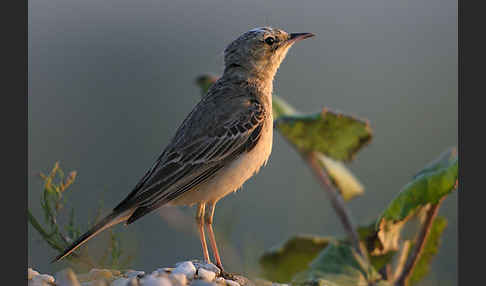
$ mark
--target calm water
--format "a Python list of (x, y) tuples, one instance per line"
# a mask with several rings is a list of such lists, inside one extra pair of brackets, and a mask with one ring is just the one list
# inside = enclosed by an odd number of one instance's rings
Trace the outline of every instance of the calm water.
[[(70, 191), (69, 201), (73, 203), (79, 224), (84, 225), (92, 219), (101, 199), (105, 211), (123, 199), (160, 153), (178, 126), (198, 100), (200, 92), (193, 83), (197, 75), (208, 72), (219, 74), (222, 70), (222, 51), (227, 44), (241, 33), (258, 26), (271, 25), (292, 32), (313, 32), (318, 36), (292, 47), (276, 78), (274, 91), (302, 111), (315, 111), (324, 106), (369, 119), (374, 131), (374, 139), (349, 166), (366, 187), (366, 194), (349, 203), (356, 222), (364, 225), (376, 217), (414, 173), (448, 147), (457, 145), (457, 1), (349, 0), (311, 1), (207, 1), (203, 4), (186, 1), (108, 1), (39, 0), (29, 3), (29, 206), (35, 214), (40, 215), (39, 198), (41, 183), (36, 174), (51, 168), (58, 159), (64, 170), (78, 170), (77, 181)], [(324, 194), (306, 167), (281, 137), (276, 136), (272, 155), (268, 165), (240, 191), (222, 200), (216, 208), (215, 227), (229, 243), (222, 243), (223, 260), (230, 271), (254, 271), (257, 259), (262, 251), (297, 233), (314, 233), (324, 235), (343, 235), (342, 229)], [(116, 227), (139, 252), (132, 268), (149, 271), (179, 261), (201, 257), (199, 241), (195, 233), (168, 223), (167, 219), (174, 211), (166, 209), (163, 218), (155, 212), (127, 228)], [(446, 200), (440, 213), (449, 220), (440, 252), (434, 261), (428, 285), (450, 285), (457, 285), (457, 193)], [(55, 255), (29, 226), (29, 266), (44, 272), (53, 272), (66, 265), (47, 263)], [(194, 209), (177, 209), (192, 221)], [(94, 238), (87, 245), (94, 248), (102, 239)]]

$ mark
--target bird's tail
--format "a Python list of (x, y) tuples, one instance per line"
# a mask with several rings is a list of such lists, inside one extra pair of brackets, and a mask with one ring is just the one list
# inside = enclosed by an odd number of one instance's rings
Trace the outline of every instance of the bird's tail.
[(79, 247), (91, 238), (107, 228), (108, 228), (119, 223), (127, 220), (129, 216), (134, 212), (132, 211), (126, 211), (121, 213), (119, 212), (113, 212), (104, 218), (89, 230), (73, 242), (69, 247), (64, 250), (65, 251), (50, 262), (52, 263), (58, 261), (64, 258), (70, 254)]

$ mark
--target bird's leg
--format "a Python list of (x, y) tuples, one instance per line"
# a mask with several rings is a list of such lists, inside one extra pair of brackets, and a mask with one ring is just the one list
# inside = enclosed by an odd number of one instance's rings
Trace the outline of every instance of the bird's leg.
[(205, 203), (199, 203), (198, 206), (196, 216), (196, 221), (198, 228), (200, 236), (200, 239), (203, 251), (204, 257), (206, 263), (211, 263), (206, 242), (204, 230), (204, 223), (203, 221), (205, 213)]
[(214, 257), (216, 261), (216, 265), (221, 269), (222, 273), (224, 273), (224, 271), (219, 254), (218, 248), (217, 246), (215, 237), (212, 225), (213, 221), (215, 205), (217, 203), (208, 203), (208, 212), (205, 213), (205, 223), (208, 229), (211, 246), (213, 251)]

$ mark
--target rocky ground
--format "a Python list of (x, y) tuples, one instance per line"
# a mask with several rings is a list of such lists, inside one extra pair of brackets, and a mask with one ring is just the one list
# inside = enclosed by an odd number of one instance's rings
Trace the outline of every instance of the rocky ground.
[(232, 286), (287, 286), (284, 284), (273, 283), (261, 280), (252, 281), (242, 276), (234, 274), (221, 273), (220, 269), (213, 264), (208, 264), (197, 261), (186, 261), (178, 263), (172, 268), (161, 268), (147, 274), (143, 271), (127, 270), (123, 271), (103, 269), (93, 269), (89, 272), (84, 274), (75, 274), (71, 269), (66, 269), (57, 273), (53, 276), (45, 274), (40, 274), (36, 271), (30, 268), (28, 270), (28, 285), (31, 286), (132, 286)]

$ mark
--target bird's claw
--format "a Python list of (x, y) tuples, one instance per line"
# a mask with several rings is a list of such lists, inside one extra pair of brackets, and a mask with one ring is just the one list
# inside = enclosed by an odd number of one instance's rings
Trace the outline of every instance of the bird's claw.
[(221, 264), (217, 264), (216, 266), (220, 269), (220, 274), (219, 276), (223, 278), (233, 280), (234, 276), (234, 275), (230, 273), (225, 271)]

